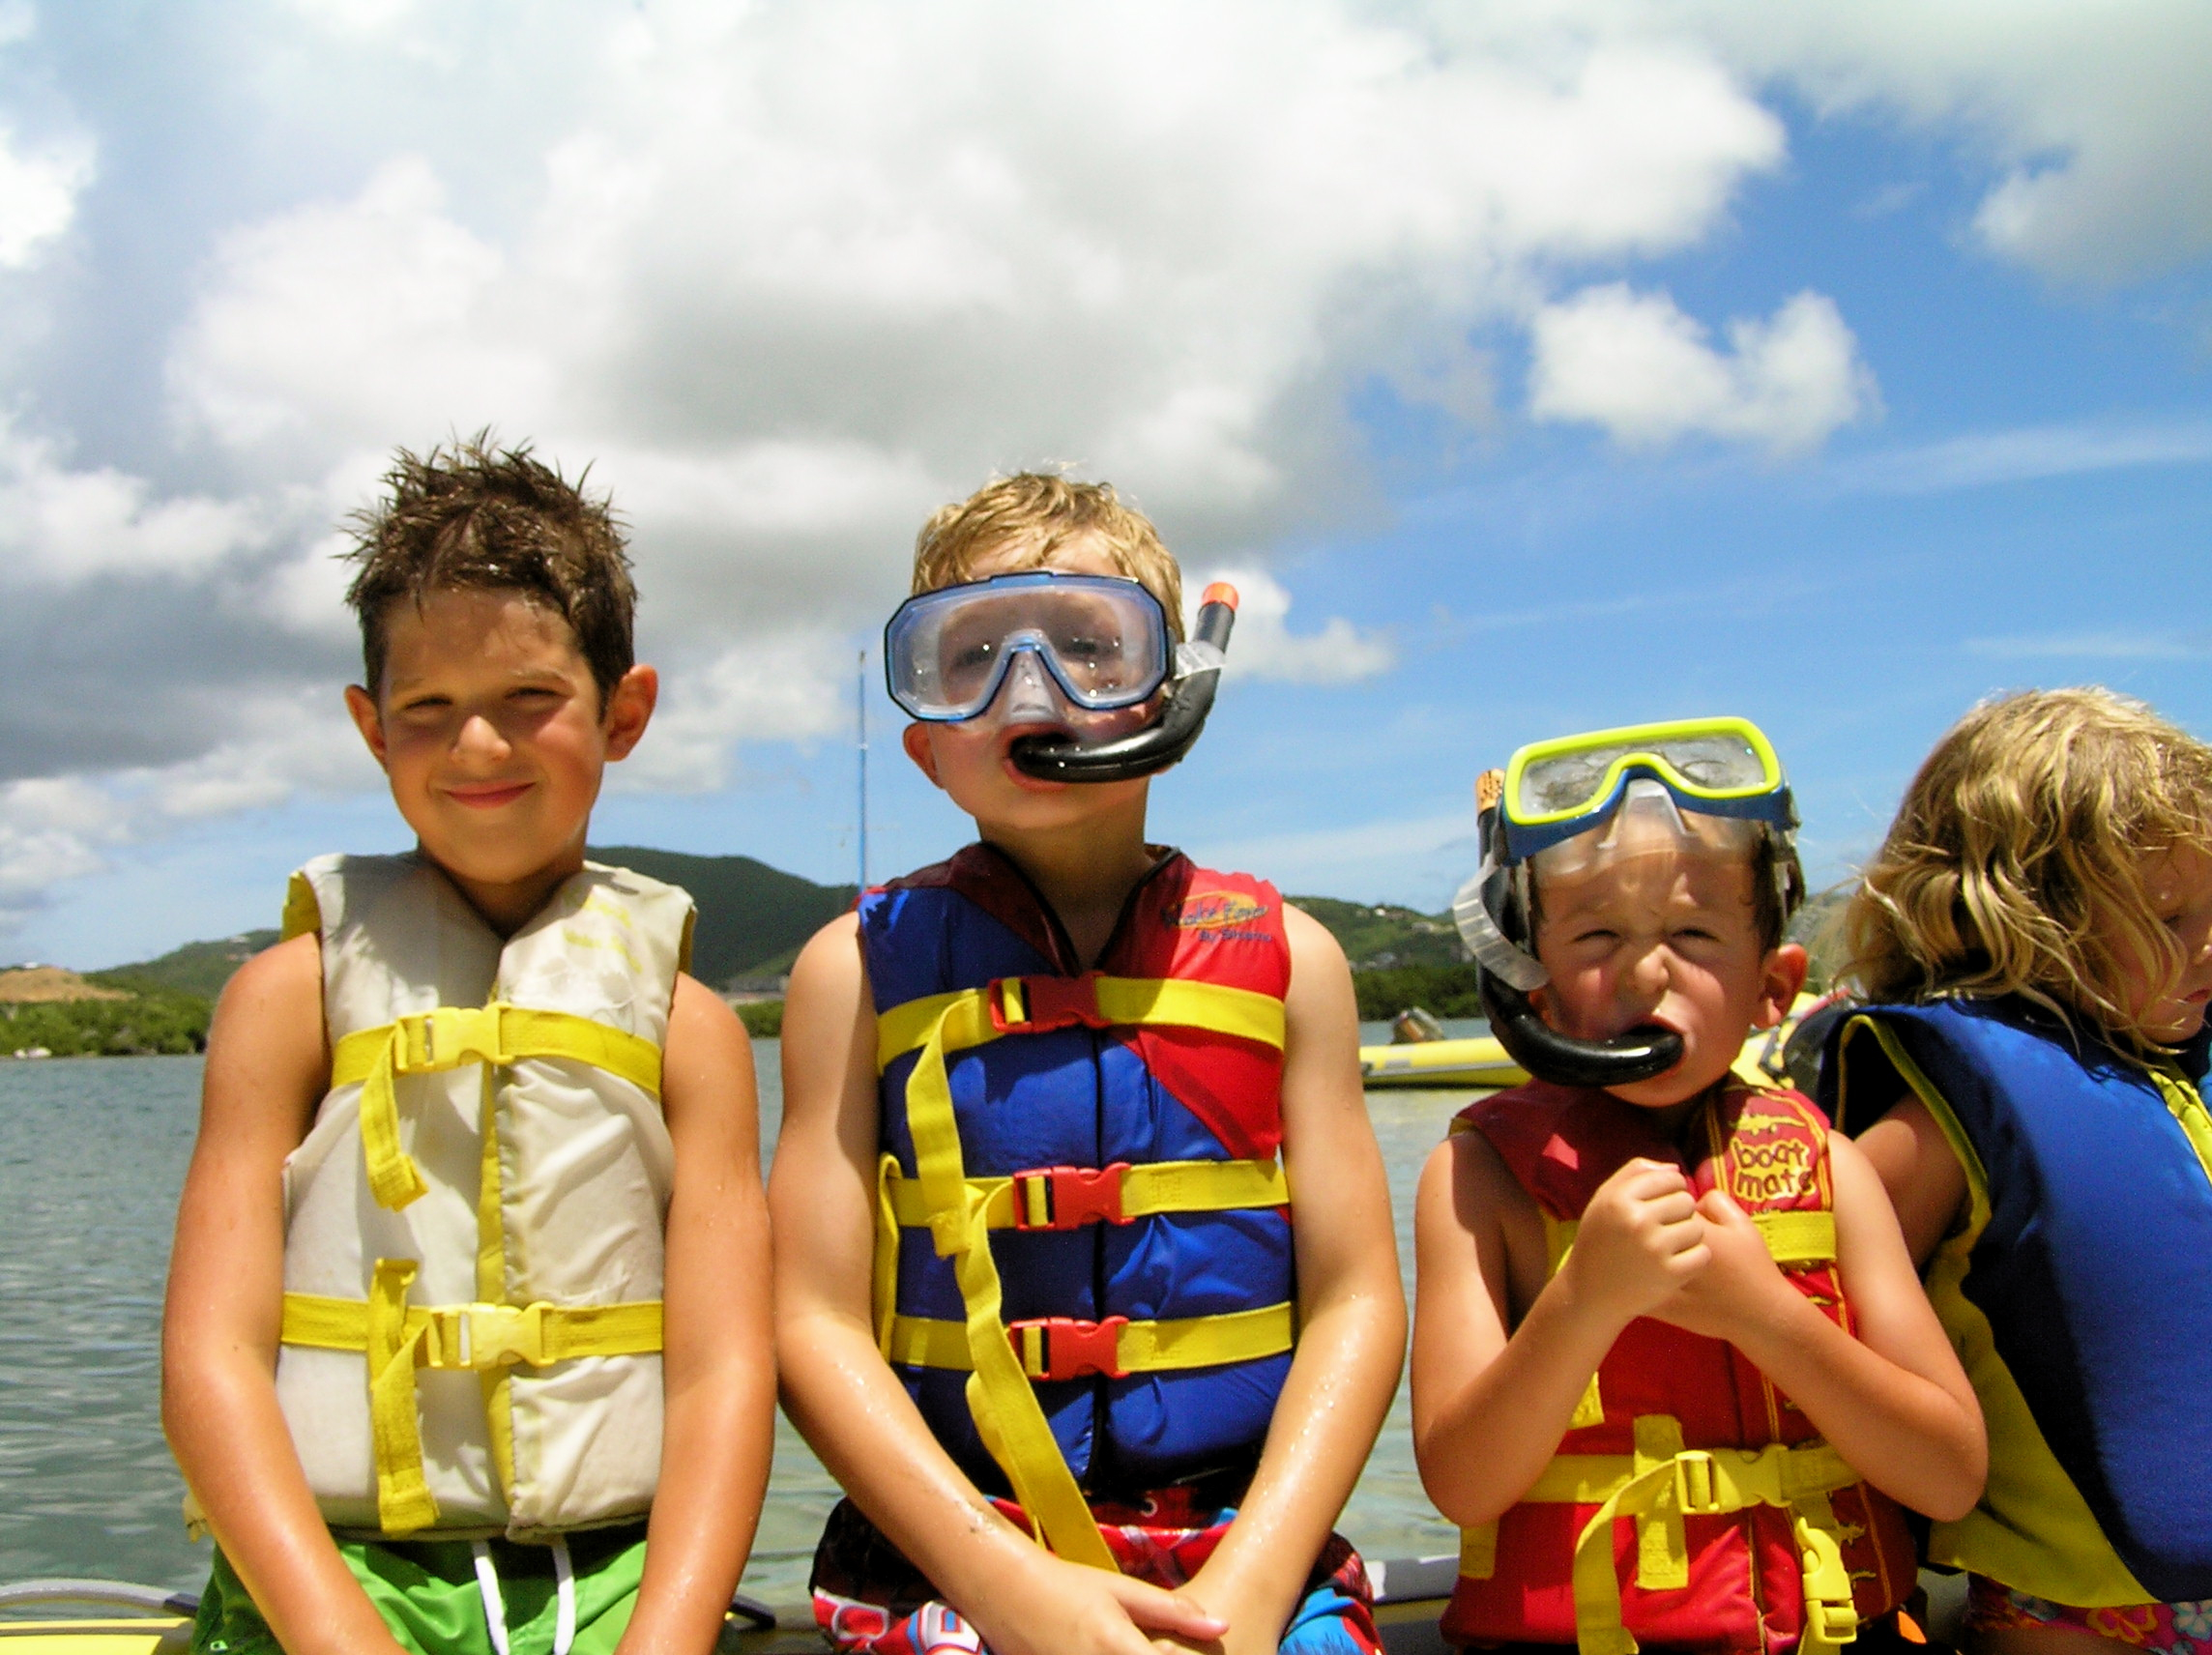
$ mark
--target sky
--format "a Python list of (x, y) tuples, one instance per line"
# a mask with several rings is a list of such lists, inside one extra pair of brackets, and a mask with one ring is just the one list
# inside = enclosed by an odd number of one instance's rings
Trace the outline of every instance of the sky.
[(343, 0), (0, 1), (0, 957), (97, 968), (274, 921), (288, 870), (314, 854), (408, 843), (339, 699), (360, 667), (336, 554), (393, 453), (488, 427), (608, 491), (628, 526), (663, 707), (638, 754), (610, 772), (594, 842), (750, 856), (826, 883), (857, 874), (857, 714), (869, 722), (869, 877), (937, 860), (967, 824), (906, 762), (874, 651), (926, 513), (997, 474), (1044, 465), (1109, 480), (1153, 517), (1191, 579), (1234, 578), (1244, 598), (1217, 712), (1194, 757), (1153, 785), (1153, 836), (1303, 892), (1441, 909), (1472, 867), (1471, 780), (1528, 740), (1649, 718), (1735, 711), (1765, 727), (1792, 774), (1816, 884), (1848, 877), (1936, 737), (1980, 697), (2027, 685), (2108, 682), (2212, 737), (2212, 10), (2178, 0), (2111, 7), (2022, 0), (1086, 3)]

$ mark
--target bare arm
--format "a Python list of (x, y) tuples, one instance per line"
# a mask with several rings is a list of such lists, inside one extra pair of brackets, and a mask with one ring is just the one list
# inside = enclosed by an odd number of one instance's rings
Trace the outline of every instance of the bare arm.
[[(1465, 1526), (1493, 1521), (1526, 1493), (1554, 1455), (1591, 1376), (1628, 1321), (1653, 1308), (1710, 1262), (1692, 1199), (1677, 1168), (1635, 1159), (1615, 1173), (1587, 1204), (1573, 1251), (1549, 1282), (1541, 1214), (1484, 1138), (1468, 1132), (1434, 1150), (1420, 1181), (1416, 1210), (1417, 1301), (1412, 1366), (1414, 1448), (1425, 1488), (1442, 1514)], [(1511, 1312), (1519, 1301), (1529, 1306), (1516, 1326)]]
[(1963, 1516), (1979, 1497), (1987, 1472), (1987, 1446), (1979, 1405), (1923, 1292), (1881, 1183), (1857, 1147), (1840, 1135), (1830, 1136), (1839, 1268), (1857, 1324), (1857, 1338), (1838, 1327), (1782, 1276), (1748, 1216), (1716, 1190), (1699, 1203), (1715, 1263), (1658, 1313), (1671, 1322), (1729, 1340), (1781, 1387), (1845, 1459), (1872, 1483), (1902, 1502), (1941, 1521)]
[(1358, 1068), (1356, 1009), (1350, 974), (1337, 943), (1324, 927), (1297, 910), (1285, 910), (1292, 963), (1282, 1090), (1285, 1163), (1293, 1193), (1300, 1334), (1289, 1376), (1275, 1408), (1259, 1466), (1228, 1536), (1191, 1582), (1191, 1594), (1229, 1620), (1228, 1650), (1272, 1651), (1370, 1451), (1395, 1390), (1405, 1345), (1406, 1322), (1384, 1170), (1366, 1111)]
[(678, 978), (670, 1015), (663, 1069), (663, 1106), (675, 1152), (675, 1178), (666, 1230), (663, 1457), (637, 1603), (620, 1649), (713, 1649), (753, 1538), (769, 1475), (775, 1394), (768, 1218), (758, 1160), (758, 1105), (749, 1041), (731, 1008), (686, 974)]
[(796, 961), (787, 995), (783, 1037), (784, 1118), (769, 1185), (775, 1235), (775, 1315), (784, 1404), (793, 1420), (850, 1496), (1003, 1655), (1152, 1655), (1148, 1631), (1217, 1637), (1222, 1624), (1184, 1599), (1151, 1586), (1056, 1559), (1000, 1515), (942, 1448), (878, 1350), (871, 1322), (874, 1191), (879, 1144), (873, 1015), (854, 915), (825, 926)]
[(283, 1160), (303, 1139), (328, 1082), (318, 941), (309, 935), (274, 946), (242, 967), (222, 993), (209, 1039), (200, 1130), (180, 1205), (163, 1323), (162, 1419), (173, 1452), (219, 1544), (285, 1649), (307, 1655), (328, 1651), (394, 1652), (400, 1648), (340, 1557), (320, 1516), (277, 1404), (274, 1380), (280, 1327), (284, 1234), (281, 1183)]
[(1968, 1190), (1965, 1173), (1943, 1131), (1918, 1097), (1908, 1094), (1854, 1142), (1886, 1189), (1914, 1265), (1924, 1267), (1943, 1238), (1959, 1226), (1966, 1205)]

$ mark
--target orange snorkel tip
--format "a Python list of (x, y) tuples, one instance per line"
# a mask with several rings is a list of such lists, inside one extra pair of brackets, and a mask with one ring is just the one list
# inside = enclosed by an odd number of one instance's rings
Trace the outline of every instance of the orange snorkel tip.
[(1216, 581), (1208, 585), (1201, 594), (1200, 607), (1218, 602), (1224, 604), (1233, 611), (1237, 609), (1239, 601), (1237, 589), (1227, 581)]

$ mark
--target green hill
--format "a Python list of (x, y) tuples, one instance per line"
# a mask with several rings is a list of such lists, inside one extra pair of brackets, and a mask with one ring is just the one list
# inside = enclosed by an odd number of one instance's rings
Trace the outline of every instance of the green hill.
[(1424, 966), (1448, 966), (1463, 962), (1467, 957), (1449, 915), (1432, 915), (1391, 904), (1362, 905), (1326, 897), (1295, 895), (1286, 899), (1321, 922), (1336, 937), (1354, 972)]
[[(744, 977), (762, 982), (786, 973), (798, 949), (813, 932), (852, 905), (854, 887), (819, 885), (744, 856), (704, 857), (629, 845), (593, 848), (593, 859), (621, 865), (688, 889), (700, 907), (691, 971), (700, 980), (718, 989)], [(1318, 895), (1289, 899), (1333, 932), (1353, 966), (1364, 1017), (1387, 1017), (1407, 1004), (1423, 1004), (1441, 1015), (1471, 1015), (1473, 976), (1448, 915), (1430, 915), (1393, 904), (1358, 904)], [(186, 944), (159, 958), (87, 974), (86, 980), (141, 994), (183, 995), (212, 1002), (239, 965), (278, 938), (273, 929)]]
[(853, 886), (822, 886), (743, 856), (703, 857), (638, 847), (595, 847), (589, 853), (593, 859), (626, 867), (687, 889), (699, 907), (699, 918), (694, 938), (693, 975), (710, 986), (722, 987), (735, 977), (780, 975), (808, 936), (851, 906), (856, 896)]
[[(745, 857), (702, 857), (638, 847), (594, 847), (590, 857), (686, 888), (699, 906), (691, 973), (703, 982), (719, 989), (735, 978), (773, 976), (787, 971), (798, 949), (815, 930), (852, 905), (853, 886), (824, 886)], [(87, 981), (142, 994), (185, 995), (212, 1002), (241, 963), (278, 940), (276, 929), (248, 931), (227, 939), (188, 944), (158, 958), (85, 974)]]
[(245, 932), (226, 939), (187, 944), (156, 959), (85, 974), (88, 981), (137, 993), (165, 992), (214, 1001), (240, 964), (278, 941), (279, 932), (274, 928)]

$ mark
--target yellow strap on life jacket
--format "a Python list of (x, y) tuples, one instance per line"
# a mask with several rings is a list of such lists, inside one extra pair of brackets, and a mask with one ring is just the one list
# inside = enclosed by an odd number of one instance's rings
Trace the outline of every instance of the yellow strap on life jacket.
[[(1120, 1220), (1179, 1212), (1200, 1212), (1281, 1206), (1290, 1203), (1288, 1180), (1278, 1161), (1178, 1161), (1125, 1165), (1119, 1170), (1114, 1206)], [(969, 1189), (982, 1199), (983, 1223), (991, 1230), (1066, 1228), (1052, 1209), (1055, 1176), (1099, 1183), (1112, 1170), (1052, 1168), (1013, 1176), (967, 1179)], [(925, 1227), (932, 1217), (920, 1181), (903, 1177), (894, 1161), (885, 1174), (889, 1210), (898, 1226)]]
[(332, 1088), (361, 1082), (360, 1121), (370, 1190), (381, 1205), (396, 1211), (425, 1194), (427, 1185), (400, 1143), (395, 1083), (397, 1076), (434, 1073), (472, 1063), (494, 1065), (539, 1058), (570, 1059), (612, 1073), (658, 1098), (662, 1056), (655, 1043), (577, 1014), (522, 1007), (496, 1002), (480, 1008), (441, 1007), (340, 1037), (333, 1051)]
[[(1032, 1380), (1056, 1378), (1053, 1347), (1057, 1331), (1111, 1359), (1112, 1366), (1085, 1367), (1082, 1372), (1104, 1372), (1116, 1377), (1135, 1373), (1189, 1370), (1281, 1354), (1295, 1346), (1295, 1308), (1287, 1302), (1241, 1312), (1173, 1321), (1129, 1321), (1115, 1318), (1096, 1323), (1056, 1318), (1011, 1323), (1007, 1337)], [(897, 1315), (892, 1321), (887, 1356), (895, 1363), (957, 1371), (973, 1368), (964, 1322)], [(1079, 1377), (1064, 1371), (1056, 1377)]]
[[(1580, 1655), (1634, 1655), (1640, 1646), (1623, 1626), (1612, 1525), (1620, 1518), (1638, 1520), (1637, 1584), (1647, 1590), (1681, 1589), (1689, 1584), (1685, 1518), (1726, 1515), (1759, 1504), (1791, 1511), (1803, 1575), (1805, 1626), (1799, 1646), (1808, 1655), (1820, 1655), (1855, 1639), (1857, 1616), (1838, 1527), (1826, 1496), (1862, 1480), (1835, 1450), (1823, 1441), (1745, 1449), (1685, 1450), (1678, 1422), (1666, 1414), (1636, 1418), (1634, 1456), (1555, 1456), (1522, 1501), (1598, 1506), (1579, 1536), (1572, 1569)], [(1496, 1524), (1463, 1531), (1461, 1574), (1475, 1579), (1488, 1579), (1495, 1569)]]
[[(1836, 1257), (1836, 1226), (1832, 1209), (1758, 1211), (1746, 1215), (1760, 1232), (1777, 1266), (1784, 1267), (1833, 1263)], [(1548, 1245), (1554, 1249), (1550, 1273), (1556, 1274), (1579, 1229), (1575, 1220), (1557, 1220), (1546, 1215)]]
[(488, 1372), (522, 1364), (538, 1368), (576, 1357), (649, 1354), (662, 1350), (663, 1312), (658, 1300), (587, 1306), (476, 1304), (437, 1307), (409, 1306), (405, 1300), (419, 1268), (414, 1261), (378, 1260), (366, 1301), (293, 1292), (283, 1294), (280, 1339), (285, 1345), (365, 1353), (367, 1357), (380, 1526), (390, 1535), (407, 1534), (434, 1523), (438, 1511), (423, 1474), (415, 1375), (418, 1368)]
[(946, 1056), (1037, 1027), (1065, 1027), (1031, 1001), (1050, 993), (1087, 1002), (1076, 1021), (1102, 1026), (1168, 1026), (1200, 1029), (1281, 1047), (1285, 1035), (1282, 1001), (1260, 993), (1204, 982), (1094, 975), (1077, 979), (1040, 979), (1033, 990), (1018, 977), (902, 1003), (878, 1013), (878, 1071), (910, 1050), (919, 1054), (906, 1085), (906, 1113), (927, 1221), (936, 1254), (952, 1259), (967, 1316), (964, 1330), (971, 1364), (966, 1400), (983, 1444), (1006, 1474), (1017, 1501), (1050, 1549), (1062, 1558), (1110, 1571), (1119, 1568), (1057, 1443), (1002, 1318), (1002, 1287), (989, 1243), (983, 1198), (968, 1181), (946, 1069)]

